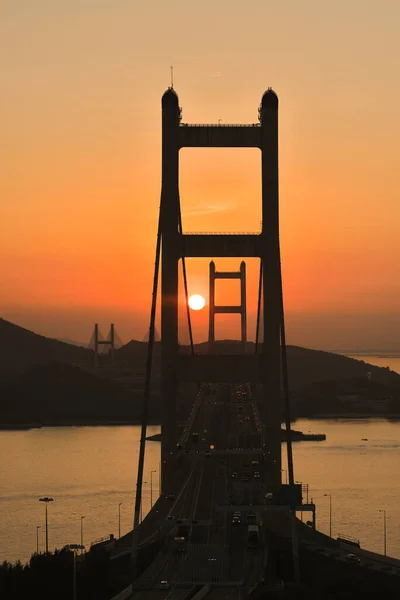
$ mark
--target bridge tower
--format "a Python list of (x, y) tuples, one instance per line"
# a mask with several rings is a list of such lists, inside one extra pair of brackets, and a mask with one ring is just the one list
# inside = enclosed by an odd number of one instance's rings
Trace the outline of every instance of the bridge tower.
[[(215, 339), (215, 314), (239, 314), (241, 318), (241, 341), (244, 345), (247, 340), (247, 325), (246, 302), (246, 263), (242, 260), (239, 271), (216, 271), (214, 261), (211, 261), (209, 267), (209, 344), (209, 351), (212, 352)], [(215, 305), (215, 279), (231, 280), (234, 279), (240, 279), (240, 305), (223, 306), (219, 305)]]
[(99, 350), (99, 346), (109, 346), (111, 351), (111, 364), (114, 365), (115, 349), (115, 330), (114, 323), (111, 323), (110, 327), (110, 331), (108, 335), (107, 339), (103, 339), (99, 332), (99, 328), (98, 323), (95, 323), (94, 328), (93, 340), (94, 358), (94, 365), (96, 369), (99, 365), (99, 357), (100, 353)]
[[(178, 97), (174, 89), (170, 88), (162, 96), (162, 178), (160, 220), (160, 229), (162, 237), (161, 288), (162, 397), (163, 401), (162, 438), (162, 481), (174, 466), (174, 456), (177, 437), (177, 400), (179, 384), (188, 381), (222, 381), (235, 383), (248, 382), (259, 384), (264, 408), (266, 454), (270, 459), (269, 471), (272, 484), (281, 485), (281, 443), (280, 434), (281, 404), (280, 399), (281, 377), (280, 352), (281, 292), (278, 199), (278, 96), (269, 88), (262, 97), (259, 113), (259, 122), (248, 125), (191, 125), (182, 123)], [(178, 352), (178, 262), (183, 257), (255, 257), (261, 260), (263, 301), (263, 342), (261, 355), (180, 356)], [(216, 235), (183, 234), (180, 227), (179, 166), (179, 150), (185, 147), (255, 147), (261, 150), (262, 188), (262, 230), (260, 234)]]

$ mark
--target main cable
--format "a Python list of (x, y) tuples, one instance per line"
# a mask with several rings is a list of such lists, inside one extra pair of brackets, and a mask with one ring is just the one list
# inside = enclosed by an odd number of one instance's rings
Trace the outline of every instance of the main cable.
[(191, 320), (189, 304), (188, 290), (187, 279), (187, 275), (185, 259), (185, 251), (183, 234), (181, 210), (180, 197), (178, 199), (179, 214), (178, 212), (178, 230), (181, 236), (182, 242), (182, 264), (183, 278), (185, 298), (185, 302), (187, 315), (189, 335), (191, 351), (191, 354), (194, 355), (194, 347), (193, 334)]
[(282, 272), (280, 253), (279, 254), (279, 266), (280, 302), (281, 342), (282, 364), (283, 392), (284, 397), (285, 415), (286, 442), (287, 450), (289, 484), (294, 486), (294, 471), (293, 460), (292, 441), (291, 418), (289, 388), (289, 380), (288, 371), (287, 352), (285, 326), (283, 293)]
[(132, 592), (137, 575), (137, 560), (139, 537), (139, 527), (140, 509), (142, 501), (142, 492), (145, 451), (150, 395), (150, 390), (153, 356), (155, 332), (155, 324), (158, 284), (162, 234), (161, 217), (161, 203), (160, 206), (155, 258), (155, 262), (153, 282), (152, 297), (147, 355), (146, 368), (146, 373), (142, 411), (142, 422), (139, 452), (134, 515), (132, 538)]
[(257, 315), (256, 326), (255, 352), (256, 355), (258, 352), (259, 336), (260, 324), (261, 308), (262, 292), (263, 270), (263, 260), (261, 257), (260, 260), (259, 283), (258, 294)]

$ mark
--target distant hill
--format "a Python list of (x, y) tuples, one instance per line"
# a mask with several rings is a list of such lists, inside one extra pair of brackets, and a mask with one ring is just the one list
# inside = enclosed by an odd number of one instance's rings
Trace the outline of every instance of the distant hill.
[(72, 345), (81, 347), (86, 348), (88, 347), (88, 344), (86, 343), (76, 341), (68, 339), (69, 338), (58, 338), (58, 341)]
[[(102, 367), (95, 373), (91, 372), (93, 364), (93, 354), (91, 350), (39, 335), (0, 318), (0, 400), (1, 422), (6, 423), (15, 419), (19, 422), (33, 421), (50, 422), (81, 420), (91, 422), (140, 419), (148, 342), (132, 340), (115, 352), (116, 366), (111, 368), (107, 356)], [(288, 345), (289, 388), (299, 402), (297, 406), (311, 416), (330, 406), (337, 411), (337, 395), (359, 394), (364, 397), (373, 395), (394, 397), (397, 412), (397, 399), (400, 395), (400, 376), (386, 368), (380, 368), (358, 360), (341, 355)], [(150, 414), (153, 422), (161, 417), (161, 407), (159, 395), (161, 344), (156, 341), (154, 349), (154, 366)], [(216, 353), (243, 353), (243, 344), (233, 340), (224, 340), (215, 344)], [(195, 352), (200, 354), (208, 352), (208, 343), (195, 345)], [(248, 342), (246, 346), (246, 353), (255, 353), (254, 343)], [(181, 346), (180, 351), (184, 354), (190, 352), (190, 346)], [(188, 402), (192, 394), (183, 394)]]
[(7, 377), (14, 373), (22, 372), (28, 365), (37, 364), (46, 364), (52, 361), (57, 361), (72, 364), (91, 364), (93, 354), (90, 350), (83, 348), (57, 340), (45, 337), (23, 328), (4, 319), (0, 318), (0, 379)]
[[(23, 374), (11, 381), (0, 382), (0, 407), (2, 424), (22, 423), (57, 424), (73, 424), (78, 423), (98, 424), (116, 421), (120, 422), (140, 420), (143, 393), (126, 389), (118, 382), (103, 379), (78, 367), (54, 362), (49, 364), (28, 367)], [(161, 417), (156, 409), (155, 418)], [(152, 406), (151, 416), (155, 410)]]

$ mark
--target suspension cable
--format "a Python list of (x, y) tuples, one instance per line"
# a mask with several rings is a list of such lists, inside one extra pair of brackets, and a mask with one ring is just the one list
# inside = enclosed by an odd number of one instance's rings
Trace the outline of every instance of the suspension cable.
[(162, 233), (161, 222), (161, 206), (160, 204), (156, 248), (151, 308), (146, 367), (146, 373), (142, 411), (142, 421), (139, 451), (137, 479), (132, 538), (132, 591), (137, 575), (137, 560), (139, 537), (139, 520), (142, 497), (143, 474), (144, 466), (146, 437), (150, 395), (150, 389), (152, 368), (155, 331), (155, 324), (158, 284)]
[(193, 333), (192, 328), (190, 311), (188, 294), (187, 275), (185, 259), (183, 231), (182, 224), (180, 198), (178, 200), (179, 211), (178, 218), (178, 230), (182, 237), (182, 261), (183, 281), (184, 285), (185, 301), (187, 316), (189, 334), (191, 353), (193, 355), (195, 354), (194, 349)]
[(285, 326), (283, 293), (282, 274), (281, 261), (279, 257), (280, 301), (281, 341), (282, 363), (283, 388), (285, 413), (286, 440), (287, 450), (289, 484), (294, 486), (294, 472), (293, 461), (292, 442), (291, 419), (290, 407), (289, 386), (286, 339)]
[(263, 269), (263, 261), (261, 257), (260, 260), (259, 282), (258, 295), (257, 316), (256, 325), (256, 329), (255, 350), (255, 354), (259, 353), (258, 352), (259, 337), (260, 325), (261, 308), (262, 292)]

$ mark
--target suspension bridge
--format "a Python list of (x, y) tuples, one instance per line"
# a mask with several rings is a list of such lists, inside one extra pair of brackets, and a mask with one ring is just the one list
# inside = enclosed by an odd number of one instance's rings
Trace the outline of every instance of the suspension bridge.
[[(400, 561), (389, 562), (378, 555), (373, 559), (349, 540), (336, 541), (316, 530), (315, 504), (308, 499), (307, 486), (295, 480), (291, 436), (289, 395), (279, 239), (278, 202), (278, 97), (271, 88), (262, 95), (258, 122), (248, 125), (200, 125), (183, 123), (177, 93), (170, 87), (162, 96), (162, 186), (156, 250), (133, 530), (116, 542), (112, 549), (112, 561), (128, 559), (127, 576), (131, 583), (115, 599), (222, 600), (252, 598), (304, 598), (305, 585), (322, 586), (328, 580), (349, 589), (349, 578), (357, 591), (368, 581), (369, 588), (392, 593), (399, 588)], [(183, 233), (178, 180), (179, 152), (182, 147), (255, 147), (261, 151), (262, 190), (262, 231), (257, 234), (188, 234)], [(255, 353), (246, 353), (246, 294), (245, 261), (241, 263), (239, 273), (217, 271), (214, 261), (210, 265), (210, 328), (208, 353), (196, 354), (188, 302), (188, 285), (185, 259), (189, 257), (217, 258), (221, 257), (256, 258), (259, 262), (258, 304)], [(148, 515), (140, 522), (147, 423), (154, 345), (159, 278), (161, 282), (161, 380), (162, 398), (161, 485), (160, 496)], [(241, 320), (241, 344), (235, 352), (215, 352), (214, 316), (219, 312), (237, 312)], [(215, 306), (213, 294), (214, 280), (219, 277), (241, 279), (241, 305), (235, 308)], [(187, 324), (190, 342), (189, 350), (178, 343), (179, 268), (182, 272)], [(190, 395), (193, 400), (183, 428), (178, 427), (178, 406), (180, 397)], [(281, 441), (281, 418), (286, 426), (287, 464), (282, 470)], [(299, 512), (310, 514), (307, 526), (296, 517)], [(287, 481), (282, 482), (283, 471), (287, 472)]]

